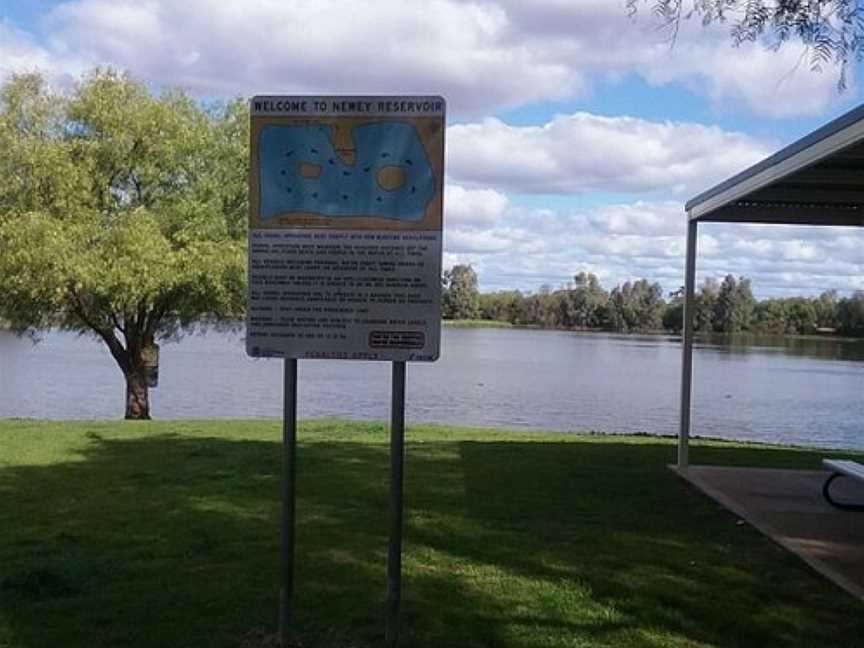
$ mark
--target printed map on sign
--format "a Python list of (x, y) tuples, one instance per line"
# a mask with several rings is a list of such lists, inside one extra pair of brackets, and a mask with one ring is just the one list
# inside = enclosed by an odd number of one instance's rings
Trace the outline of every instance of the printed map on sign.
[(376, 217), (401, 221), (420, 221), (436, 194), (436, 179), (419, 133), (412, 123), (394, 121), (353, 123), (345, 119), (326, 124), (268, 124), (261, 129), (258, 145), (258, 162), (260, 194), (260, 218), (264, 221), (289, 213), (299, 212), (328, 217)]

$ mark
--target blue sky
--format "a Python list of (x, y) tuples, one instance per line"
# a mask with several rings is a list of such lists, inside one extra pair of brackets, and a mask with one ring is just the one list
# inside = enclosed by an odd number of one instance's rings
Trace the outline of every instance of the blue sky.
[[(605, 286), (645, 276), (672, 290), (681, 284), (684, 237), (683, 202), (861, 102), (855, 69), (846, 93), (837, 93), (838, 70), (811, 71), (795, 42), (774, 53), (754, 43), (733, 49), (725, 26), (704, 29), (694, 21), (683, 25), (673, 48), (645, 9), (634, 21), (627, 18), (623, 0), (430, 0), (424, 1), (304, 0), (225, 2), (150, 0), (0, 0), (0, 76), (39, 69), (58, 87), (73, 88), (76, 78), (97, 64), (126, 69), (155, 89), (178, 85), (200, 98), (247, 96), (257, 93), (435, 93), (448, 97), (447, 190), (445, 202), (445, 264), (473, 263), (484, 289), (558, 287), (582, 270), (596, 272)], [(861, 232), (851, 230), (712, 225), (701, 228), (699, 278), (732, 273), (751, 277), (758, 296), (812, 294), (831, 287), (844, 292), (864, 288)]]

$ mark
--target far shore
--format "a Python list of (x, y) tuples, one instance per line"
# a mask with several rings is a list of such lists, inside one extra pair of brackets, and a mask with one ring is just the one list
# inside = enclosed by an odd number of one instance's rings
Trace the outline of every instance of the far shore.
[[(449, 328), (503, 328), (557, 331), (564, 331), (578, 333), (592, 333), (622, 335), (632, 335), (680, 337), (682, 331), (664, 330), (615, 331), (610, 329), (596, 328), (578, 328), (544, 327), (538, 325), (516, 324), (504, 321), (483, 319), (459, 319), (453, 320), (443, 319), (442, 325)], [(764, 333), (747, 332), (737, 333), (707, 333), (696, 332), (696, 339), (722, 339), (732, 341), (755, 341), (783, 338), (797, 340), (826, 340), (853, 343), (864, 343), (864, 338), (845, 336), (832, 333), (792, 334)]]
[[(632, 335), (676, 337), (681, 337), (681, 331), (658, 330), (617, 331), (599, 328), (576, 328), (544, 327), (533, 324), (514, 324), (506, 321), (483, 319), (442, 319), (442, 326), (449, 328), (487, 328), (510, 329), (524, 329), (548, 331), (564, 331), (583, 334)], [(704, 333), (696, 332), (696, 340), (722, 340), (732, 342), (755, 342), (780, 339), (811, 341), (829, 341), (849, 343), (864, 343), (864, 338), (845, 336), (827, 332), (807, 334), (787, 334), (746, 332), (729, 334), (723, 333)], [(0, 332), (15, 333), (4, 321), (0, 320)], [(227, 325), (231, 327), (243, 327), (243, 321)]]

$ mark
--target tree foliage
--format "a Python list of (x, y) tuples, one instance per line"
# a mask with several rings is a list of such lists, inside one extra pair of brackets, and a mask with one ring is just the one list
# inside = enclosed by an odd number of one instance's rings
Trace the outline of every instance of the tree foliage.
[(477, 275), (471, 265), (456, 265), (445, 271), (443, 279), (444, 288), (442, 300), (442, 316), (446, 319), (476, 319), (479, 315), (479, 288)]
[(581, 272), (574, 276), (574, 281), (562, 294), (561, 301), (560, 323), (567, 328), (575, 328), (584, 329), (600, 327), (603, 323), (605, 318), (604, 309), (608, 307), (609, 296), (602, 287), (597, 277), (591, 273)]
[(713, 327), (715, 331), (725, 333), (739, 333), (750, 329), (755, 303), (748, 278), (741, 278), (737, 279), (731, 274), (725, 277), (720, 286), (714, 306)]
[(144, 85), (114, 71), (96, 70), (67, 94), (56, 92), (37, 74), (13, 76), (0, 87), (0, 264), (0, 314), (16, 331), (33, 332), (55, 326), (90, 334), (103, 341), (127, 379), (127, 418), (149, 418), (145, 360), (155, 341), (174, 335), (198, 322), (231, 319), (242, 313), (245, 291), (246, 164), (249, 121), (244, 104), (237, 102), (207, 110), (178, 90), (151, 97)]
[(838, 302), (837, 316), (839, 324), (840, 330), (846, 334), (851, 336), (864, 337), (864, 290), (854, 292), (850, 298), (843, 299)]
[(646, 278), (633, 282), (628, 282), (616, 287), (611, 291), (609, 301), (609, 322), (612, 330), (621, 332), (646, 331), (661, 330), (664, 305), (661, 286), (657, 283), (650, 283)]
[[(479, 295), (480, 317), (520, 325), (579, 330), (608, 330), (622, 332), (641, 332), (665, 330), (679, 333), (683, 325), (683, 287), (664, 298), (660, 286), (645, 279), (619, 284), (608, 293), (593, 273), (578, 273), (571, 282), (556, 291), (546, 285), (532, 295), (512, 290)], [(824, 291), (818, 298), (796, 297), (755, 300), (749, 278), (728, 275), (721, 281), (709, 276), (694, 294), (694, 329), (701, 333), (809, 334), (835, 332), (850, 336), (864, 336), (864, 290), (841, 299), (835, 290)]]
[(633, 16), (641, 5), (650, 3), (653, 14), (675, 34), (682, 19), (698, 19), (705, 25), (716, 23), (727, 23), (731, 25), (730, 37), (735, 46), (748, 42), (763, 41), (768, 48), (777, 49), (790, 40), (798, 40), (806, 47), (812, 69), (819, 69), (826, 64), (835, 63), (840, 69), (838, 85), (841, 89), (846, 87), (848, 64), (861, 61), (864, 50), (864, 8), (859, 0), (627, 0), (628, 10)]

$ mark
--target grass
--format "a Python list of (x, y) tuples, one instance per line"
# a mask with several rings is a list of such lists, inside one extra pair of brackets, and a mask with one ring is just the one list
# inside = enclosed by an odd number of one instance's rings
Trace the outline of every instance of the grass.
[[(670, 439), (509, 432), (412, 426), (407, 442), (402, 647), (749, 646), (858, 646), (864, 633), (864, 606), (696, 492), (665, 467), (674, 457)], [(278, 595), (280, 428), (276, 421), (46, 422), (0, 420), (0, 648), (132, 646), (261, 646), (256, 638), (275, 629)], [(381, 423), (305, 422), (300, 429), (295, 632), (302, 647), (382, 646), (387, 535), (388, 435)], [(694, 462), (818, 469), (821, 453), (799, 449), (698, 441), (692, 448)]]
[(478, 319), (460, 319), (456, 320), (442, 320), (442, 324), (447, 327), (456, 328), (511, 328), (514, 326), (509, 322), (496, 320)]

